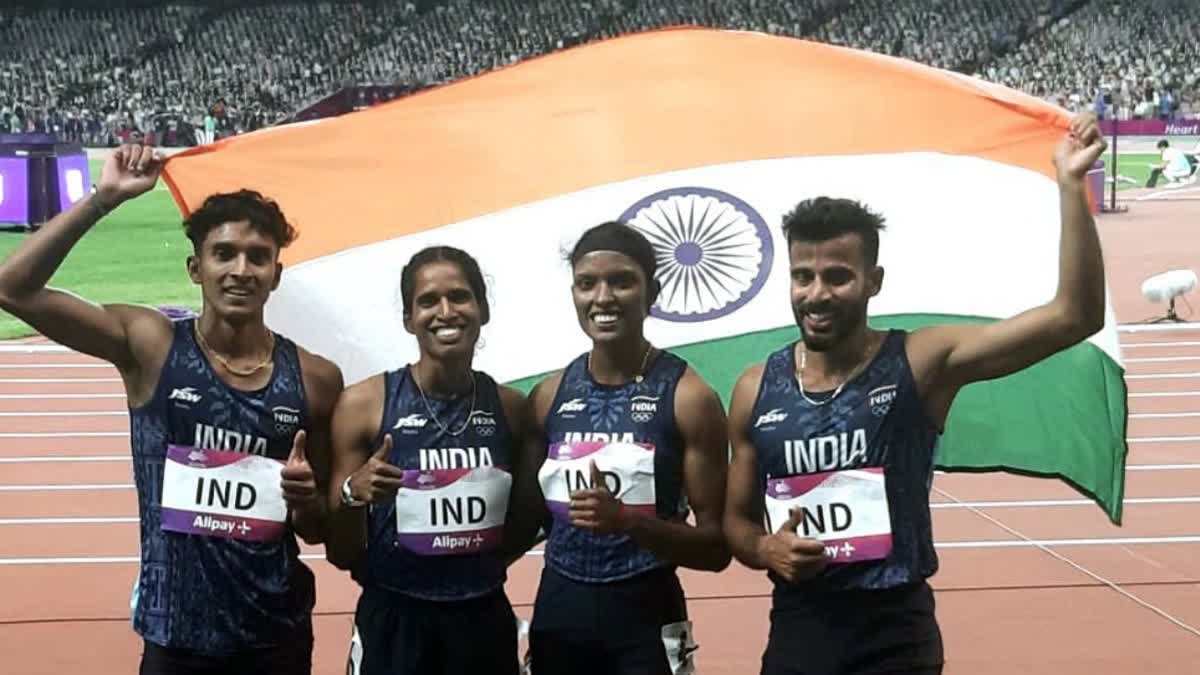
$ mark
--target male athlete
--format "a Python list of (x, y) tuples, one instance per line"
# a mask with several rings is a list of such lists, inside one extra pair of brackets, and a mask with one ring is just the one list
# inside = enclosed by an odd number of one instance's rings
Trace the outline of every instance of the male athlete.
[[(1092, 114), (1076, 117), (1055, 155), (1061, 207), (1059, 286), (1052, 301), (1008, 319), (985, 325), (941, 325), (910, 332), (871, 330), (866, 324), (868, 300), (881, 290), (884, 270), (876, 264), (882, 218), (853, 201), (821, 197), (803, 202), (783, 220), (791, 264), (791, 304), (804, 337), (747, 370), (735, 386), (729, 420), (733, 454), (729, 475), (725, 532), (735, 557), (752, 569), (767, 569), (775, 585), (769, 640), (762, 659), (763, 675), (857, 673), (941, 673), (944, 652), (928, 579), (937, 570), (928, 501), (934, 448), (956, 393), (966, 384), (1016, 372), (1085, 339), (1103, 326), (1105, 291), (1101, 249), (1088, 206), (1083, 176), (1106, 146)], [(853, 527), (855, 545), (827, 545), (796, 533), (801, 522), (815, 530)]]
[(0, 267), (0, 305), (51, 339), (114, 364), (122, 376), (130, 411), (133, 464), (140, 510), (141, 560), (132, 625), (145, 640), (140, 670), (143, 675), (183, 673), (261, 673), (307, 675), (311, 670), (311, 613), (315, 594), (313, 574), (299, 560), (294, 532), (312, 544), (323, 540), (326, 502), (323, 498), (330, 413), (343, 384), (338, 368), (266, 328), (262, 307), (280, 279), (279, 251), (296, 236), (276, 204), (248, 191), (212, 196), (183, 223), (194, 250), (187, 260), (188, 275), (202, 289), (203, 307), (200, 317), (174, 322), (152, 308), (123, 304), (97, 305), (45, 285), (78, 240), (106, 213), (155, 186), (163, 161), (148, 147), (126, 144), (106, 159), (97, 190), (29, 236)]

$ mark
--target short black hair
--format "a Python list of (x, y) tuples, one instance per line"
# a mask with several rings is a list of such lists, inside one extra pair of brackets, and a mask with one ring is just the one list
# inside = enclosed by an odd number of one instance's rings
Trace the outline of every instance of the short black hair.
[(401, 296), (403, 304), (403, 313), (405, 317), (411, 316), (415, 290), (415, 275), (425, 265), (437, 262), (450, 262), (456, 264), (464, 274), (480, 308), (480, 324), (487, 324), (490, 318), (490, 310), (488, 302), (486, 285), (479, 264), (471, 255), (460, 249), (450, 246), (440, 245), (424, 248), (412, 256), (401, 272)]
[(655, 276), (657, 269), (657, 257), (653, 246), (647, 237), (635, 228), (621, 221), (608, 221), (592, 227), (585, 231), (567, 257), (573, 268), (582, 257), (592, 252), (601, 250), (618, 252), (630, 257), (642, 268), (647, 280), (648, 288), (648, 305), (652, 306), (657, 299), (661, 286)]
[(1156, 145), (1156, 147), (1160, 149), (1169, 147), (1169, 142), (1165, 139), (1161, 139)]
[(802, 201), (790, 212), (784, 216), (782, 229), (790, 246), (793, 241), (821, 242), (849, 233), (859, 234), (864, 244), (864, 258), (867, 266), (875, 266), (878, 260), (879, 233), (886, 228), (883, 216), (875, 212), (856, 200), (821, 196)]
[(195, 251), (199, 252), (204, 241), (212, 230), (228, 222), (248, 221), (254, 230), (271, 238), (281, 250), (296, 240), (298, 233), (288, 221), (277, 203), (256, 191), (244, 189), (235, 192), (212, 194), (183, 223), (183, 228)]

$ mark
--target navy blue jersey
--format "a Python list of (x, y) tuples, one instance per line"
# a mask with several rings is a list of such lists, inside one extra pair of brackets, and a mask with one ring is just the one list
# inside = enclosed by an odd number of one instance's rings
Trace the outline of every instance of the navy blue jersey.
[[(588, 370), (586, 353), (572, 361), (565, 370), (545, 422), (548, 443), (595, 441), (647, 443), (654, 445), (655, 505), (659, 518), (670, 519), (686, 512), (687, 507), (683, 486), (683, 464), (684, 444), (674, 417), (675, 388), (687, 367), (686, 361), (663, 350), (649, 366), (641, 383), (632, 382), (621, 385), (598, 384)], [(570, 579), (585, 582), (605, 582), (621, 580), (668, 564), (625, 534), (599, 534), (552, 519), (545, 549), (545, 562), (556, 572)]]
[(815, 406), (801, 397), (796, 375), (795, 342), (769, 355), (747, 432), (757, 454), (759, 500), (765, 494), (767, 479), (865, 467), (882, 467), (886, 480), (886, 495), (892, 530), (892, 551), (886, 559), (829, 565), (821, 575), (799, 584), (789, 584), (773, 576), (777, 595), (822, 590), (887, 588), (921, 581), (937, 571), (937, 558), (933, 546), (928, 496), (932, 479), (934, 451), (938, 433), (923, 410), (906, 354), (906, 333), (893, 329), (869, 365), (845, 385), (835, 398), (829, 399), (833, 392), (808, 392), (809, 397), (824, 404)]
[(297, 429), (307, 429), (308, 410), (297, 350), (292, 342), (276, 334), (272, 375), (266, 387), (252, 393), (231, 388), (220, 379), (195, 341), (193, 318), (174, 323), (174, 337), (153, 396), (144, 406), (130, 410), (133, 465), (140, 510), (141, 562), (133, 619), (134, 629), (147, 640), (164, 647), (189, 649), (208, 654), (226, 654), (246, 649), (285, 644), (302, 645), (311, 640), (310, 613), (314, 603), (314, 577), (299, 559), (299, 547), (290, 526), (281, 540), (268, 543), (250, 542), (161, 530), (162, 481), (168, 444), (250, 453), (286, 461)]
[[(485, 373), (474, 371), (476, 393), (473, 410), (470, 393), (447, 400), (422, 397), (413, 380), (409, 367), (384, 374), (385, 398), (380, 430), (372, 447), (382, 444), (385, 434), (391, 436), (393, 445), (387, 461), (406, 470), (464, 469), (491, 466), (511, 471), (514, 450), (512, 432), (505, 416), (498, 385)], [(394, 592), (432, 601), (457, 601), (480, 597), (502, 587), (506, 579), (506, 566), (501, 549), (455, 555), (421, 555), (403, 546), (398, 537), (395, 502), (371, 505), (368, 520), (368, 542), (366, 552), (354, 570), (354, 578), (364, 587), (376, 586)]]

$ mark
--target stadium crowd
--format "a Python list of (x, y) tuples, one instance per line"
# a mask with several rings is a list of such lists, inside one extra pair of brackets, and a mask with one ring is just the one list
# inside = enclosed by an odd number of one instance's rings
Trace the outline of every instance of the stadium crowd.
[(357, 85), (384, 86), (383, 99), (475, 74), (582, 42), (671, 25), (692, 24), (791, 35), (886, 53), (1004, 83), (1075, 110), (1088, 109), (1122, 117), (1170, 117), (1200, 113), (1200, 3), (1193, 0), (509, 0), (384, 0), (323, 3), (195, 1), (171, 6), (147, 0), (60, 1), (0, 10), (0, 132), (46, 131), (91, 145), (112, 145), (132, 135), (152, 134), (158, 144), (188, 145), (285, 121), (324, 97)]

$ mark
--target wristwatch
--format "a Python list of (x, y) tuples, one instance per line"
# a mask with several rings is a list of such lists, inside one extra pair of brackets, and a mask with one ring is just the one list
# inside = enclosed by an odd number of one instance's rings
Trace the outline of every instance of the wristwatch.
[(351, 478), (349, 475), (343, 483), (341, 489), (341, 501), (344, 506), (351, 507), (360, 507), (366, 505), (366, 502), (358, 500), (355, 498), (351, 490)]

